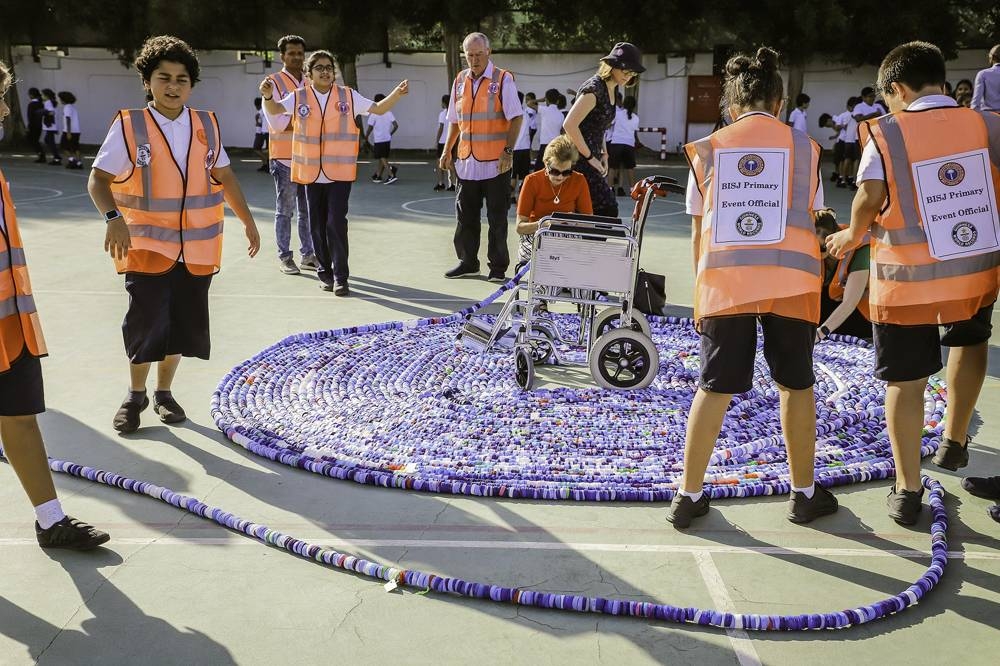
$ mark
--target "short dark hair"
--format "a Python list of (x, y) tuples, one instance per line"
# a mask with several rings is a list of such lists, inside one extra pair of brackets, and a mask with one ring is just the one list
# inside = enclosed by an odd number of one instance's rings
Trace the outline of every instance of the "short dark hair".
[(876, 94), (875, 93), (875, 89), (870, 86), (866, 86), (861, 90), (860, 97), (864, 97)]
[(526, 93), (525, 94), (526, 98), (532, 99), (536, 99), (536, 94), (533, 92), (528, 92)]
[(134, 61), (134, 65), (144, 81), (149, 82), (153, 73), (162, 61), (174, 62), (184, 66), (191, 80), (192, 88), (199, 81), (200, 65), (194, 50), (184, 41), (176, 37), (168, 35), (161, 35), (148, 38), (144, 43)]
[(255, 107), (255, 108), (260, 109), (262, 106), (262, 98), (258, 96), (254, 98), (253, 103)]
[(847, 99), (846, 106), (850, 108), (857, 105), (861, 100), (861, 98), (856, 96), (852, 96)]
[(72, 104), (76, 103), (77, 99), (73, 93), (68, 91), (60, 91), (57, 96), (60, 101), (64, 104)]
[(50, 101), (53, 106), (58, 106), (58, 103), (56, 93), (52, 89), (46, 88), (42, 90), (42, 97)]
[(796, 99), (796, 106), (801, 106), (810, 102), (811, 100), (810, 96), (804, 93), (800, 93)]
[(891, 50), (883, 60), (878, 71), (877, 85), (883, 94), (891, 94), (890, 83), (901, 83), (914, 90), (920, 90), (927, 86), (934, 85), (943, 86), (946, 79), (946, 67), (943, 55), (938, 47), (930, 43), (922, 41), (912, 41), (898, 46)]
[(41, 97), (41, 93), (37, 87), (32, 87), (28, 89), (28, 94), (29, 98), (35, 99), (39, 99)]
[(773, 49), (765, 46), (759, 48), (753, 57), (743, 54), (735, 55), (727, 61), (725, 70), (724, 97), (730, 105), (740, 108), (749, 107), (759, 102), (772, 103), (782, 99), (784, 92), (783, 81), (778, 69), (779, 54)]
[(446, 104), (450, 102), (450, 95), (448, 94), (444, 94), (441, 99), (442, 103), (446, 103)]
[(560, 94), (558, 90), (553, 88), (549, 88), (545, 93), (545, 101), (549, 104), (554, 105), (558, 102)]
[(284, 54), (288, 45), (293, 44), (301, 45), (305, 51), (306, 45), (304, 38), (298, 35), (286, 35), (278, 40), (277, 46), (281, 54)]
[(839, 229), (837, 222), (836, 213), (833, 209), (828, 208), (815, 211), (815, 228), (819, 231), (824, 231), (830, 233), (836, 233)]
[(306, 71), (310, 72), (318, 60), (323, 59), (328, 59), (332, 65), (337, 66), (333, 55), (329, 51), (323, 50), (317, 50), (309, 56), (306, 62)]
[(832, 121), (832, 116), (828, 113), (824, 113), (819, 116), (818, 122), (820, 127), (826, 127), (827, 122)]
[(373, 101), (377, 103), (378, 102), (380, 102), (385, 99), (385, 95), (381, 93), (379, 93), (374, 96)]

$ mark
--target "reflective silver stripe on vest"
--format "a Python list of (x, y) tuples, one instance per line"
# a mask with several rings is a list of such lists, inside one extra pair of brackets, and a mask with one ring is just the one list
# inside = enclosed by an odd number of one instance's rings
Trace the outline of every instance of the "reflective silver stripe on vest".
[(881, 280), (901, 282), (922, 282), (939, 279), (969, 275), (992, 269), (1000, 266), (1000, 251), (968, 257), (962, 257), (926, 264), (913, 266), (881, 264), (876, 264), (876, 275)]
[(474, 112), (465, 117), (470, 120), (482, 120), (507, 119), (503, 111), (493, 111), (483, 112)]
[(289, 89), (285, 84), (283, 75), (280, 72), (270, 76), (277, 90), (278, 94), (278, 99), (281, 99), (288, 95)]
[(24, 314), (31, 314), (37, 312), (35, 302), (32, 295), (18, 295), (15, 297), (10, 297), (0, 302), (0, 318), (5, 318), (19, 313)]
[(309, 158), (293, 155), (292, 159), (292, 163), (307, 166), (320, 166), (323, 164), (351, 164), (355, 163), (357, 158), (353, 156), (322, 156), (319, 158)]
[(877, 239), (883, 244), (889, 246), (898, 246), (923, 243), (926, 243), (927, 239), (924, 230), (920, 227), (914, 227), (910, 226), (899, 229), (890, 230), (876, 223), (871, 226), (871, 235)]
[(315, 145), (321, 143), (321, 141), (350, 141), (355, 139), (355, 135), (350, 133), (337, 133), (325, 133), (320, 137), (315, 137), (296, 134), (293, 138), (302, 143)]
[[(171, 229), (150, 225), (129, 225), (129, 233), (133, 236), (168, 242), (181, 243), (181, 232), (176, 229)], [(215, 239), (222, 231), (223, 223), (219, 222), (204, 228), (193, 228), (183, 229), (184, 242)]]
[[(151, 149), (146, 122), (147, 109), (135, 110), (130, 110), (128, 114), (132, 130), (132, 134), (136, 144), (136, 152), (139, 145), (147, 145)], [(150, 163), (142, 167), (136, 165), (135, 169), (139, 170), (142, 180), (142, 191), (147, 194), (151, 193), (152, 189), (152, 177)]]
[(18, 248), (14, 247), (6, 251), (0, 252), (0, 269), (9, 266), (22, 266), (26, 265), (26, 259), (22, 248)]
[(506, 140), (507, 134), (505, 133), (493, 133), (491, 134), (483, 133), (460, 132), (460, 137), (465, 140), (470, 141), (487, 141)]
[[(893, 171), (894, 183), (897, 195), (894, 205), (898, 205), (904, 221), (904, 228), (912, 228), (919, 232), (922, 240), (926, 243), (926, 237), (920, 224), (920, 218), (915, 205), (915, 191), (910, 162), (903, 137), (898, 118), (892, 115), (879, 117), (876, 121), (886, 142)], [(908, 238), (915, 239), (916, 235), (912, 232), (905, 235), (900, 234), (898, 245), (906, 244), (904, 240)], [(890, 234), (890, 240), (893, 232), (899, 230), (893, 230)]]
[(813, 231), (815, 226), (814, 221), (810, 213), (812, 201), (810, 194), (810, 188), (812, 172), (812, 149), (811, 142), (807, 134), (792, 129), (793, 148), (793, 155), (791, 193), (791, 203), (785, 224)]
[(115, 192), (114, 197), (117, 204), (122, 207), (151, 212), (179, 212), (186, 210), (209, 208), (224, 203), (224, 192), (221, 191), (207, 195), (200, 195), (183, 198), (158, 198), (154, 199)]
[(819, 277), (821, 269), (821, 260), (817, 258), (801, 252), (771, 248), (752, 249), (745, 248), (736, 250), (711, 252), (703, 256), (699, 264), (699, 269), (735, 267), (746, 266), (773, 266), (794, 269), (803, 271)]

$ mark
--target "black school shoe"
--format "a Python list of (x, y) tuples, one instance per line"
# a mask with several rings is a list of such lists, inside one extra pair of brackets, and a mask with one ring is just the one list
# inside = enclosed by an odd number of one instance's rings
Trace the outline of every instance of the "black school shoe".
[(709, 510), (709, 498), (707, 493), (703, 493), (697, 502), (693, 501), (690, 497), (682, 495), (678, 492), (675, 495), (671, 503), (669, 511), (665, 519), (669, 522), (673, 524), (675, 528), (681, 529), (689, 527), (693, 519), (707, 514)]
[(505, 273), (503, 272), (490, 271), (487, 280), (492, 283), (505, 283), (507, 280)]
[(886, 501), (889, 516), (898, 524), (908, 526), (916, 524), (922, 509), (922, 499), (924, 492), (923, 486), (919, 492), (906, 490), (898, 491), (893, 487), (890, 491)]
[(818, 484), (815, 484), (812, 498), (808, 498), (805, 493), (793, 491), (789, 500), (788, 520), (797, 524), (807, 523), (817, 518), (834, 513), (839, 509), (839, 503), (835, 496), (828, 490)]
[(69, 516), (65, 516), (63, 519), (44, 530), (35, 521), (35, 529), (37, 541), (42, 548), (58, 548), (82, 551), (91, 550), (109, 541), (110, 537), (107, 533), (98, 530), (92, 526)]
[(113, 428), (120, 433), (127, 434), (135, 432), (139, 428), (140, 422), (140, 413), (146, 409), (149, 405), (149, 400), (148, 396), (144, 395), (142, 403), (133, 402), (129, 397), (123, 402), (113, 418)]
[(345, 281), (335, 283), (333, 291), (334, 295), (342, 297), (349, 295), (350, 292), (348, 283)]
[(971, 438), (967, 438), (965, 445), (957, 441), (945, 438), (943, 438), (933, 459), (933, 463), (939, 467), (953, 471), (967, 466), (969, 461), (968, 444)]
[(968, 477), (963, 479), (961, 485), (966, 491), (975, 496), (987, 499), (1000, 500), (1000, 476), (992, 477)]
[(186, 414), (183, 409), (176, 401), (170, 393), (158, 391), (154, 393), (154, 411), (159, 417), (161, 422), (170, 424), (181, 422), (186, 420)]
[(479, 267), (471, 267), (460, 263), (455, 267), (444, 273), (444, 277), (450, 279), (458, 278), (467, 275), (477, 275), (481, 272)]

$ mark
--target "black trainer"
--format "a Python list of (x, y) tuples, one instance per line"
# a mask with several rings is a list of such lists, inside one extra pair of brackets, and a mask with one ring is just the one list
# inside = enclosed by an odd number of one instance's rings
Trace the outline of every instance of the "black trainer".
[(839, 506), (838, 500), (830, 491), (818, 484), (814, 484), (813, 498), (809, 498), (802, 492), (793, 491), (789, 500), (788, 520), (798, 524), (807, 523), (817, 518), (834, 513), (838, 510)]
[(140, 422), (140, 413), (146, 409), (149, 405), (149, 398), (145, 394), (141, 403), (132, 401), (130, 396), (123, 402), (113, 418), (113, 428), (117, 431), (124, 434), (133, 433), (139, 428)]
[(947, 438), (943, 438), (933, 459), (933, 463), (939, 467), (953, 471), (967, 466), (969, 461), (968, 446), (970, 438), (967, 439), (965, 444)]
[(1000, 523), (1000, 504), (992, 505), (988, 510), (988, 514), (992, 517), (994, 521)]
[(110, 537), (107, 533), (98, 530), (92, 526), (69, 516), (65, 516), (64, 518), (47, 529), (42, 529), (36, 521), (35, 528), (37, 541), (42, 548), (61, 548), (82, 551), (91, 550), (109, 541)]
[(889, 516), (899, 525), (915, 525), (922, 509), (922, 499), (924, 491), (922, 486), (919, 492), (906, 490), (898, 491), (893, 487), (890, 491), (886, 501)]
[(994, 476), (992, 477), (967, 477), (963, 479), (961, 485), (966, 491), (975, 496), (987, 499), (1000, 500), (1000, 476)]
[(186, 413), (169, 392), (162, 392), (158, 391), (154, 393), (154, 411), (163, 423), (177, 423), (186, 420)]
[(678, 492), (675, 495), (671, 503), (669, 511), (666, 517), (667, 521), (673, 524), (675, 528), (681, 529), (689, 527), (693, 519), (707, 514), (709, 510), (709, 498), (707, 493), (703, 493), (697, 502), (693, 501), (690, 497), (682, 495)]
[(457, 278), (468, 275), (477, 275), (480, 271), (479, 267), (471, 267), (460, 263), (455, 267), (445, 273), (443, 277), (451, 279)]
[(492, 283), (505, 283), (507, 280), (505, 273), (501, 272), (494, 271), (490, 271), (487, 280)]
[(335, 283), (333, 291), (334, 295), (342, 297), (349, 295), (350, 291), (347, 281)]

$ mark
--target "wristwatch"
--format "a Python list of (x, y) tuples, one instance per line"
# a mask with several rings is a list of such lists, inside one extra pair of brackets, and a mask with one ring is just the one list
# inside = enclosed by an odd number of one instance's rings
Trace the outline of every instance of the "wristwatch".
[(505, 146), (503, 150), (504, 154), (512, 155), (513, 151), (512, 147)]
[(825, 325), (821, 325), (818, 329), (820, 333), (820, 340), (824, 339), (829, 336), (831, 332), (829, 328)]
[(122, 217), (121, 213), (116, 209), (112, 209), (112, 210), (105, 212), (104, 215), (106, 223)]

